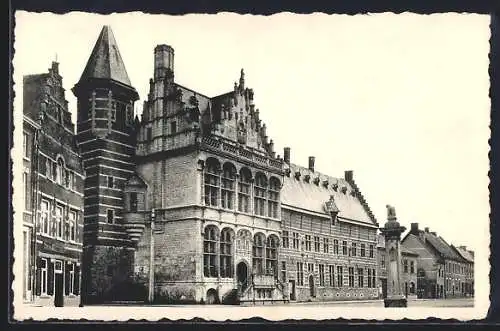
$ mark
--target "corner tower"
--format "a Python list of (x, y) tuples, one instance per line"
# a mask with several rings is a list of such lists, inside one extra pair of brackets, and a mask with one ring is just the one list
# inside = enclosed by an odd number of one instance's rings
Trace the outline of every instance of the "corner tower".
[(134, 122), (134, 103), (138, 98), (138, 94), (131, 84), (112, 31), (109, 26), (104, 26), (93, 49), (87, 64), (79, 81), (72, 90), (78, 101), (77, 139), (83, 161), (86, 177), (84, 185), (84, 228), (82, 274), (84, 281), (82, 285), (83, 303), (97, 302), (109, 299), (117, 299), (115, 286), (126, 281), (131, 272), (133, 256), (133, 245), (122, 224), (123, 197), (122, 190), (123, 183), (131, 176), (134, 170), (135, 141)]

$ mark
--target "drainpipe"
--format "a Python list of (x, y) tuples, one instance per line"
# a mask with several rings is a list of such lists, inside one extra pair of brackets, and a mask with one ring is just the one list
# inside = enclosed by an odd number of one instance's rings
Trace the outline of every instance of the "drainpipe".
[(154, 299), (154, 227), (155, 215), (155, 211), (154, 207), (151, 211), (150, 230), (150, 256), (149, 277), (149, 286), (148, 301), (151, 305)]

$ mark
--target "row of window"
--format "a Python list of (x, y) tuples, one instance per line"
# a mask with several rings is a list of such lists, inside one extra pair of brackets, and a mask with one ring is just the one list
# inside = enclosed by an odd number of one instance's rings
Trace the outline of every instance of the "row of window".
[[(219, 162), (212, 158), (208, 158), (204, 172), (204, 188), (205, 204), (210, 206), (219, 207), (232, 210), (236, 209), (235, 204), (237, 203), (237, 210), (241, 212), (250, 213), (253, 211), (256, 215), (277, 218), (279, 217), (279, 194), (281, 185), (280, 180), (275, 177), (268, 178), (262, 173), (258, 172), (255, 176), (255, 182), (252, 186), (252, 176), (250, 170), (246, 168), (241, 168), (237, 181), (236, 169), (234, 165), (230, 163), (225, 163), (221, 168)], [(251, 203), (253, 200), (253, 207)]]
[(68, 169), (66, 169), (64, 161), (60, 156), (55, 163), (53, 161), (47, 158), (45, 160), (45, 176), (50, 180), (55, 182), (60, 185), (72, 190), (76, 190), (76, 176), (74, 172)]
[(53, 263), (50, 259), (38, 257), (37, 262), (37, 270), (35, 282), (36, 285), (35, 290), (36, 295), (53, 295), (55, 288), (55, 275), (59, 273), (63, 274), (64, 295), (79, 295), (80, 291), (80, 266), (71, 262), (66, 262), (59, 260), (55, 260)]
[[(366, 275), (364, 268), (357, 268), (356, 274), (359, 280), (355, 283), (355, 267), (348, 267), (348, 280), (347, 287), (363, 287), (374, 288), (377, 286), (376, 275), (376, 269), (366, 268)], [(344, 281), (343, 266), (328, 265), (328, 283), (325, 276), (326, 264), (318, 264), (319, 286), (341, 287), (345, 287)], [(297, 286), (304, 286), (304, 262), (297, 262)], [(315, 264), (311, 263), (306, 263), (308, 273), (314, 273)]]
[(60, 239), (74, 242), (78, 241), (77, 230), (77, 212), (57, 203), (50, 204), (52, 203), (47, 200), (42, 200), (41, 203), (40, 214), (40, 218), (37, 231), (46, 235)]
[(406, 273), (414, 274), (415, 272), (415, 268), (414, 261), (408, 261), (407, 259), (403, 259), (403, 272)]
[[(216, 226), (209, 225), (205, 228), (204, 235), (204, 275), (207, 277), (212, 277), (233, 278), (234, 273), (233, 266), (234, 261), (233, 252), (233, 243), (234, 233), (232, 229), (224, 228), (220, 233)], [(277, 276), (277, 260), (278, 238), (276, 235), (271, 235), (266, 238), (263, 233), (256, 233), (253, 239), (252, 252), (253, 274), (260, 275), (273, 275)]]
[[(307, 251), (312, 251), (312, 244), (314, 242), (314, 251), (317, 252), (330, 253), (330, 239), (325, 237), (314, 236), (312, 242), (311, 235), (305, 235), (305, 240), (302, 246), (299, 239), (299, 233), (293, 231), (291, 239), (288, 231), (282, 231), (283, 248), (304, 249)], [(339, 247), (339, 240), (335, 239), (333, 241), (333, 253), (338, 255), (341, 248), (342, 255), (357, 256), (374, 258), (374, 245), (368, 245), (368, 251), (365, 243), (361, 243), (358, 248), (357, 243), (353, 242), (348, 250), (348, 245), (347, 241), (342, 241), (342, 245)]]
[(457, 263), (451, 262), (447, 262), (445, 265), (445, 271), (448, 272), (463, 274), (471, 274), (471, 270), (473, 269), (466, 265), (462, 265)]

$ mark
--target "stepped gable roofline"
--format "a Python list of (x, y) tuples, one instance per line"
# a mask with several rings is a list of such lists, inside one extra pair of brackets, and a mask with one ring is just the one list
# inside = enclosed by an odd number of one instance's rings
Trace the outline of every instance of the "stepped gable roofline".
[(105, 25), (102, 29), (92, 51), (85, 68), (79, 80), (78, 84), (90, 79), (102, 79), (115, 81), (135, 90), (132, 86), (119, 50), (113, 33), (110, 26)]
[[(290, 176), (285, 176), (281, 194), (282, 205), (298, 208), (298, 209), (326, 215), (324, 204), (333, 196), (335, 204), (339, 210), (338, 218), (348, 221), (351, 220), (362, 224), (371, 227), (377, 226), (365, 209), (360, 200), (357, 194), (353, 195), (351, 193), (354, 189), (348, 181), (343, 178), (337, 178), (326, 175), (316, 171), (311, 171), (309, 168), (290, 163)], [(324, 180), (328, 182), (327, 186), (323, 185)], [(301, 175), (296, 177), (296, 172)], [(345, 188), (344, 192), (341, 188)], [(315, 180), (317, 177), (319, 181)]]

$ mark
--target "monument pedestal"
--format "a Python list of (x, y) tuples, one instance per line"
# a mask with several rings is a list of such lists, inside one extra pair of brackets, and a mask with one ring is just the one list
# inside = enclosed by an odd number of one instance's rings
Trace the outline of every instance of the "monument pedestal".
[(384, 307), (388, 308), (393, 307), (407, 307), (407, 298), (403, 296), (392, 296), (385, 299), (384, 300)]

